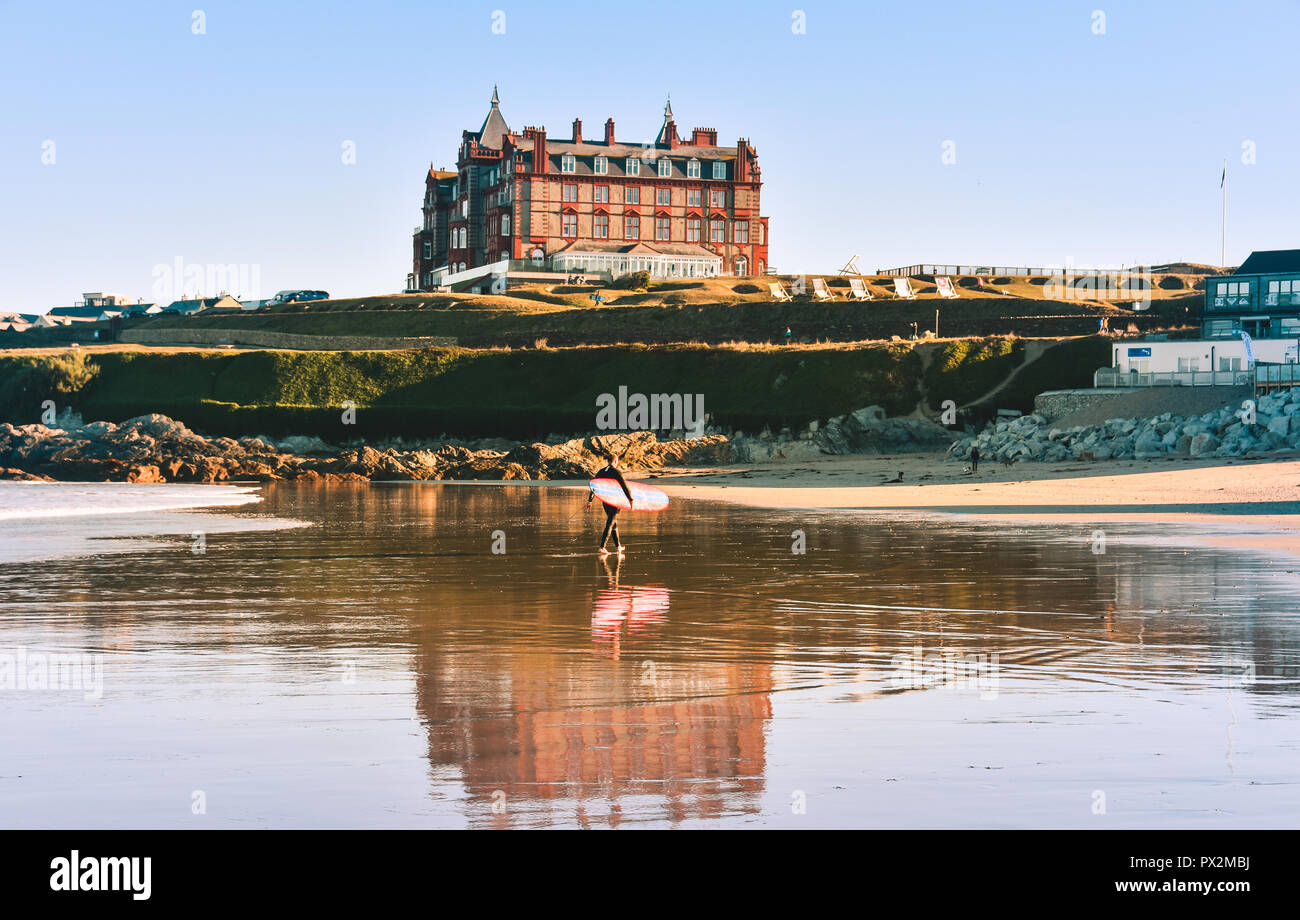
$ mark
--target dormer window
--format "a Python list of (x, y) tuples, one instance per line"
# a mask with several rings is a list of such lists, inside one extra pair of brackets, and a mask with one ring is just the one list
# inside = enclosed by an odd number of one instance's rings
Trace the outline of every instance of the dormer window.
[(671, 177), (672, 171), (671, 161), (667, 157), (658, 159), (658, 177)]
[(608, 160), (606, 156), (594, 156), (593, 167), (594, 174), (602, 175), (606, 174), (608, 167)]
[(630, 157), (626, 159), (625, 167), (625, 171), (628, 176), (638, 176), (640, 161), (636, 158)]
[(576, 157), (572, 154), (566, 153), (561, 156), (561, 172), (566, 173), (574, 173), (576, 169)]
[(712, 165), (712, 177), (716, 180), (726, 180), (726, 164), (722, 161), (715, 161)]
[(699, 160), (694, 158), (689, 160), (687, 166), (687, 178), (700, 178), (701, 172), (701, 165)]

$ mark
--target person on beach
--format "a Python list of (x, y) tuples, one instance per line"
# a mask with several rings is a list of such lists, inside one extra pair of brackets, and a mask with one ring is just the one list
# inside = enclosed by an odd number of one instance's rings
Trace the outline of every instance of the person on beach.
[[(611, 505), (605, 504), (606, 521), (598, 550), (599, 554), (603, 556), (610, 554), (605, 545), (609, 538), (613, 537), (615, 551), (621, 555), (626, 549), (620, 542), (616, 520), (620, 509)], [(619, 457), (611, 452), (607, 457), (607, 464), (593, 478), (609, 478), (618, 482), (627, 496), (630, 508), (633, 501), (632, 494), (619, 468)], [(596, 495), (593, 491), (589, 496), (587, 506), (590, 507)]]
[(973, 446), (970, 453), (971, 469), (972, 474), (976, 473), (978, 470), (980, 455), (978, 447)]

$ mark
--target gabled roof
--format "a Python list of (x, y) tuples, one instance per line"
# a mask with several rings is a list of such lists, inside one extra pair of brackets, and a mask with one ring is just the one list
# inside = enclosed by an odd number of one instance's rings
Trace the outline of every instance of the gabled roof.
[(1247, 274), (1264, 274), (1300, 272), (1300, 249), (1285, 250), (1255, 251), (1244, 261), (1234, 274), (1242, 275)]

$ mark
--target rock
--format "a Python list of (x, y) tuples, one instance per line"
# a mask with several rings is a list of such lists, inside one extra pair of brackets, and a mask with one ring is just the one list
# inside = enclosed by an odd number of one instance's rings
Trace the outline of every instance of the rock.
[(1220, 442), (1214, 435), (1207, 432), (1201, 432), (1192, 437), (1189, 444), (1189, 453), (1191, 457), (1199, 457), (1211, 455), (1219, 448)]

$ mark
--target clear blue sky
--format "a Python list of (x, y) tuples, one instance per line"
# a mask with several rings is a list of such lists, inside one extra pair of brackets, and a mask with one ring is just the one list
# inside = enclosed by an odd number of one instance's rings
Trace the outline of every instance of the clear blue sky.
[[(149, 297), (159, 263), (259, 265), (263, 297), (287, 287), (319, 287), (341, 296), (398, 291), (405, 281), (427, 165), (451, 164), (462, 128), (478, 129), (496, 82), (510, 127), (539, 124), (562, 136), (577, 115), (592, 134), (612, 115), (621, 140), (652, 138), (669, 92), (680, 127), (716, 126), (724, 144), (746, 135), (759, 150), (774, 265), (784, 272), (834, 271), (854, 252), (868, 269), (926, 261), (1099, 265), (1180, 259), (1215, 262), (1219, 256), (1220, 169), (1229, 158), (1229, 263), (1255, 249), (1300, 247), (1300, 78), (1295, 74), (1300, 8), (1294, 0), (1243, 3), (1024, 0), (998, 3), (718, 2), (607, 3), (371, 2), (282, 4), (250, 2), (19, 3), (0, 1), (0, 310), (42, 311), (96, 289)], [(192, 34), (194, 9), (206, 13), (206, 34)], [(356, 165), (341, 163), (343, 142), (355, 142)], [(505, 12), (505, 35), (492, 33), (494, 9)], [(942, 163), (944, 141), (955, 142), (956, 164)], [(1256, 163), (1241, 163), (1244, 141), (1255, 143)], [(806, 14), (806, 34), (793, 33), (795, 9)], [(1105, 34), (1094, 34), (1095, 9), (1105, 12)], [(54, 164), (42, 163), (45, 142), (53, 140)]]

